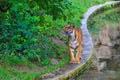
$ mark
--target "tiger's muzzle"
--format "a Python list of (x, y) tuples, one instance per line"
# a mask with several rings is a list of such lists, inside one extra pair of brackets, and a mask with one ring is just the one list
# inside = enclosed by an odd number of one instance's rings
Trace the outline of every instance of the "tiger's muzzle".
[(72, 34), (73, 32), (73, 30), (69, 29), (65, 31), (66, 30), (63, 30), (61, 31), (64, 36), (68, 36)]

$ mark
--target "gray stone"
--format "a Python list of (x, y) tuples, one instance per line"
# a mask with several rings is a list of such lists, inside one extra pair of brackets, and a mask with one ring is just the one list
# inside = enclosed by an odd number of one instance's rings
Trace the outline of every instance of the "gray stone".
[(42, 78), (51, 78), (55, 76), (55, 74), (51, 73), (47, 73), (43, 75), (42, 74)]
[(110, 59), (112, 55), (111, 56), (111, 51), (109, 47), (107, 46), (101, 46), (101, 47), (97, 49), (99, 50), (95, 52), (98, 52), (95, 54), (98, 59), (101, 58), (106, 59)]
[(120, 32), (120, 23), (119, 21), (118, 28), (117, 30)]
[(109, 25), (107, 25), (103, 27), (102, 32), (101, 30), (98, 38), (99, 42), (103, 45), (112, 45), (110, 43), (110, 39), (108, 34), (109, 32)]
[(120, 39), (117, 39), (116, 41), (116, 45), (119, 45), (120, 47)]
[(104, 61), (105, 62), (99, 62), (97, 66), (97, 70), (100, 71), (105, 69), (107, 65), (108, 64)]
[(105, 75), (110, 79), (112, 80), (116, 80), (116, 76), (117, 78), (116, 74), (117, 75), (115, 71), (110, 70), (106, 70), (108, 71), (105, 71)]
[(110, 39), (113, 40), (117, 39), (117, 38), (119, 35), (119, 30), (118, 32), (117, 27), (115, 27), (109, 26), (109, 31), (108, 31)]
[(50, 61), (52, 65), (54, 65), (58, 64), (58, 61), (55, 59), (51, 59)]

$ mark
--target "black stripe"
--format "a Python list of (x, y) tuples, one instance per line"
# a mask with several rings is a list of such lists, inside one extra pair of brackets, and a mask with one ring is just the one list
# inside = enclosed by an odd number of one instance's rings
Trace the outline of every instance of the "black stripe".
[(75, 49), (76, 49), (79, 47), (77, 46), (74, 48), (71, 46), (69, 46), (70, 48)]

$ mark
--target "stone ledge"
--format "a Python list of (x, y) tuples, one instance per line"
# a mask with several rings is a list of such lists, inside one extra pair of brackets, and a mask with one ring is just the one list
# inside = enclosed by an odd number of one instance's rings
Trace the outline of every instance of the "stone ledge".
[(91, 54), (87, 60), (82, 60), (80, 64), (74, 64), (68, 63), (63, 66), (60, 68), (51, 72), (52, 73), (47, 73), (43, 75), (42, 76), (40, 80), (42, 79), (43, 80), (65, 80), (73, 78), (77, 75), (75, 74), (79, 74), (80, 71), (84, 69), (82, 68), (84, 68), (88, 65), (89, 65), (90, 62), (91, 64), (92, 56)]

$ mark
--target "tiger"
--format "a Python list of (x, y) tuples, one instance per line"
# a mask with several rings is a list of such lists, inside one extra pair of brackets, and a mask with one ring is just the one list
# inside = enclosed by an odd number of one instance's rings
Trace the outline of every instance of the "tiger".
[(68, 22), (67, 25), (65, 25), (62, 29), (62, 34), (63, 32), (64, 36), (68, 36), (68, 48), (70, 56), (70, 63), (80, 63), (81, 56), (82, 46), (82, 32), (81, 28), (79, 28), (75, 27), (72, 23)]

